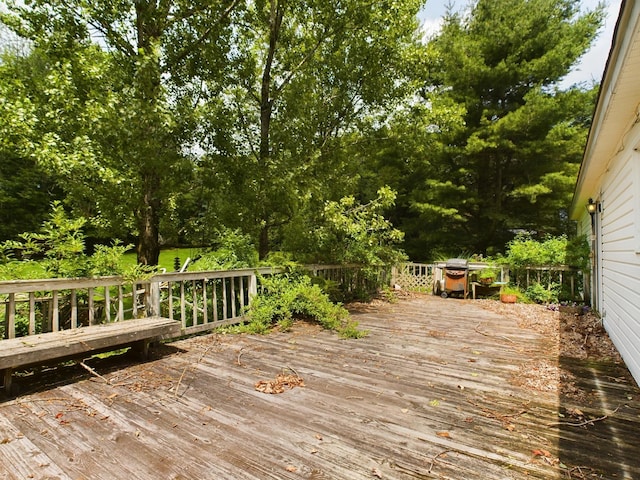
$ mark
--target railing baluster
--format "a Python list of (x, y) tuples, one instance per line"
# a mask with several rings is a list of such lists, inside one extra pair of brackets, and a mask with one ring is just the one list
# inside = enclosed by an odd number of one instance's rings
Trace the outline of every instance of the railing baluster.
[(244, 276), (240, 276), (242, 277), (239, 277), (240, 300), (240, 311), (243, 311), (245, 304), (245, 299)]
[(208, 304), (207, 289), (207, 285), (208, 281), (206, 277), (203, 280), (202, 296), (203, 306), (203, 323), (206, 324), (208, 323)]
[(105, 318), (107, 323), (111, 323), (111, 315), (110, 294), (110, 288), (109, 286), (105, 286), (105, 290), (104, 294), (105, 300)]
[(138, 318), (137, 294), (137, 285), (134, 281), (131, 286), (132, 308), (132, 317), (134, 318)]
[(58, 291), (54, 290), (52, 293), (52, 331), (56, 332), (60, 330), (59, 317), (59, 302)]
[(217, 280), (213, 280), (212, 284), (213, 284), (212, 300), (213, 320), (215, 324), (218, 320), (218, 315), (217, 294)]
[(197, 285), (196, 280), (192, 280), (192, 325), (195, 326), (198, 324), (198, 312), (197, 291)]
[(230, 280), (231, 311), (231, 318), (236, 318), (236, 291), (235, 287), (236, 279), (233, 277), (231, 277)]
[(117, 321), (123, 321), (124, 319), (124, 308), (123, 291), (123, 287), (121, 283), (119, 286), (118, 284), (118, 308)]
[(88, 322), (90, 326), (95, 324), (94, 298), (94, 290), (91, 286), (87, 289), (88, 303)]
[(15, 338), (15, 294), (10, 292), (9, 296), (6, 315), (7, 321), (6, 332), (8, 338)]
[(71, 293), (70, 301), (71, 303), (71, 316), (70, 318), (71, 328), (74, 329), (78, 327), (77, 302), (77, 297), (76, 290), (72, 288)]
[(184, 281), (180, 281), (180, 297), (181, 319), (181, 323), (183, 328), (186, 328), (186, 313), (185, 296)]
[(35, 309), (35, 293), (30, 291), (29, 296), (29, 316), (28, 335), (34, 335), (36, 332)]
[(174, 319), (173, 308), (173, 282), (167, 282), (168, 302), (168, 317), (172, 320)]
[(227, 296), (226, 283), (225, 278), (221, 278), (222, 284), (222, 291), (223, 295), (222, 304), (223, 305), (222, 312), (223, 316), (222, 320), (226, 320), (228, 318), (227, 305)]

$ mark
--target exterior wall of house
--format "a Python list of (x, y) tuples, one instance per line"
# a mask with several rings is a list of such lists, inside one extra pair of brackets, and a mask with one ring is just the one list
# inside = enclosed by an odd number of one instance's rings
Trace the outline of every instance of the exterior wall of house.
[(633, 376), (640, 382), (640, 152), (640, 123), (636, 123), (621, 141), (621, 149), (611, 161), (602, 179), (599, 192), (593, 192), (593, 198), (599, 201), (599, 210), (596, 216), (596, 243), (600, 257), (600, 279), (599, 283), (600, 295), (597, 302), (605, 328), (621, 354)]

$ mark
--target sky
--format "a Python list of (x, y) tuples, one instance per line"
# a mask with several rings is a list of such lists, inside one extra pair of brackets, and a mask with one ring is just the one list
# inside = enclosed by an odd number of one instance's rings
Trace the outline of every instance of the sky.
[[(561, 87), (567, 87), (577, 83), (586, 82), (600, 82), (610, 49), (613, 32), (620, 11), (621, 0), (606, 0), (606, 15), (605, 22), (596, 40), (589, 51), (585, 53), (580, 62), (561, 83)], [(432, 33), (437, 31), (448, 4), (452, 4), (455, 11), (463, 9), (468, 4), (468, 0), (426, 0), (426, 5), (419, 16), (427, 32)], [(593, 9), (598, 4), (600, 0), (581, 0), (581, 8), (587, 10)]]

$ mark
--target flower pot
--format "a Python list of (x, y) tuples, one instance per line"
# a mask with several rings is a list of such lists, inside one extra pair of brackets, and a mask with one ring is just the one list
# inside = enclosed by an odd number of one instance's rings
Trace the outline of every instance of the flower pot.
[(516, 303), (517, 301), (517, 295), (515, 294), (511, 294), (503, 293), (501, 294), (500, 295), (500, 299), (502, 303)]

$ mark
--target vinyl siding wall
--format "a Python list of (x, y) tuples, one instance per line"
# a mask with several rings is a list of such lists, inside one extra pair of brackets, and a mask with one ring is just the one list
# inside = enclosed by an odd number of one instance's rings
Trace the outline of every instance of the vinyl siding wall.
[(602, 181), (600, 195), (594, 195), (601, 203), (597, 224), (600, 229), (601, 245), (598, 246), (602, 261), (602, 296), (599, 303), (604, 325), (609, 334), (636, 380), (640, 383), (640, 253), (638, 253), (640, 242), (638, 225), (640, 225), (640, 153), (636, 150), (640, 144), (640, 124), (636, 124), (625, 140), (626, 147), (612, 160)]

